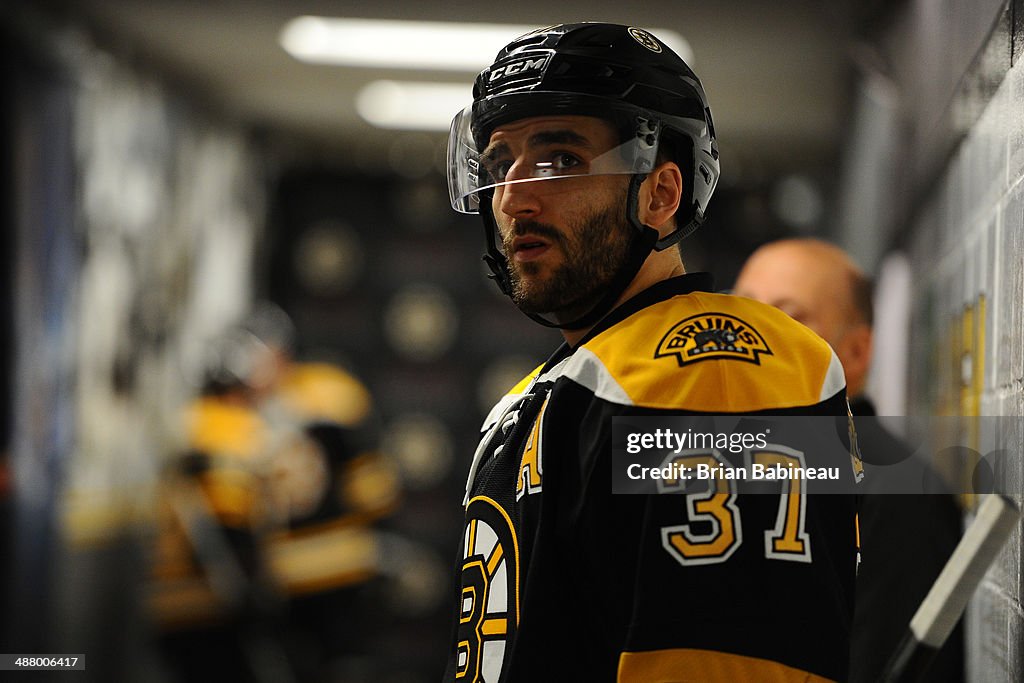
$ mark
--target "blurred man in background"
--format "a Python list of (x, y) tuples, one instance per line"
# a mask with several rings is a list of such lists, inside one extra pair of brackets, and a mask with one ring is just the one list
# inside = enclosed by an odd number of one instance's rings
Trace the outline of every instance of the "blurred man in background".
[[(894, 652), (909, 622), (960, 538), (960, 512), (952, 495), (871, 494), (872, 478), (871, 464), (906, 457), (907, 447), (872, 423), (858, 424), (858, 439), (867, 472), (859, 516), (862, 561), (858, 574), (851, 645), (850, 682), (859, 683), (877, 682), (889, 656)], [(852, 413), (856, 416), (875, 416), (875, 408), (864, 392), (873, 349), (872, 283), (839, 247), (817, 239), (784, 239), (761, 247), (750, 256), (738, 275), (733, 293), (774, 305), (819, 334), (833, 347), (844, 367)], [(962, 627), (956, 629), (930, 668), (929, 681), (962, 682), (964, 675)]]
[(333, 363), (297, 359), (291, 321), (278, 307), (263, 303), (244, 326), (258, 341), (254, 350), (250, 389), (272, 437), (267, 468), (274, 518), (266, 543), (269, 566), (287, 601), (286, 633), (288, 650), (301, 681), (344, 680), (356, 683), (372, 679), (372, 673), (364, 674), (374, 632), (369, 618), (375, 609), (367, 595), (374, 579), (382, 573), (385, 540), (376, 523), (394, 511), (400, 499), (399, 479), (393, 463), (379, 448), (380, 431), (372, 398), (366, 386), (351, 373)]
[(212, 344), (202, 395), (186, 409), (186, 450), (165, 481), (165, 499), (172, 514), (166, 516), (156, 568), (155, 615), (165, 631), (165, 648), (185, 681), (200, 675), (212, 679), (205, 659), (194, 656), (197, 648), (222, 648), (236, 656), (218, 658), (218, 664), (232, 680), (283, 681), (364, 680), (343, 672), (360, 668), (368, 635), (363, 590), (378, 573), (382, 555), (374, 522), (394, 510), (399, 498), (398, 478), (388, 459), (377, 449), (377, 432), (371, 396), (363, 383), (335, 364), (296, 361), (291, 321), (281, 309), (264, 303), (243, 323)]
[(184, 449), (170, 458), (160, 478), (156, 546), (153, 558), (149, 605), (159, 634), (159, 644), (175, 680), (234, 680), (262, 683), (289, 671), (276, 627), (283, 608), (277, 589), (269, 574), (265, 545), (271, 522), (270, 491), (265, 471), (271, 436), (246, 383), (248, 373), (242, 370), (243, 337), (228, 333), (210, 346), (200, 395), (185, 407), (182, 424)]
[[(840, 249), (826, 242), (812, 239), (793, 239), (770, 243), (755, 251), (746, 262), (737, 278), (733, 293), (773, 305), (816, 332), (832, 346), (843, 365), (851, 407), (867, 408), (867, 398), (863, 395), (872, 352), (872, 284)], [(854, 410), (854, 414), (865, 414), (858, 410)]]

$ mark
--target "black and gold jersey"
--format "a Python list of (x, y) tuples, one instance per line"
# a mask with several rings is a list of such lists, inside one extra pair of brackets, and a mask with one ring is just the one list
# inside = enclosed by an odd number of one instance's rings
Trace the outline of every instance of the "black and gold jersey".
[(551, 681), (812, 681), (845, 679), (856, 555), (854, 503), (849, 496), (804, 495), (793, 501), (770, 495), (613, 495), (611, 455), (612, 417), (693, 414), (846, 415), (844, 371), (830, 348), (812, 332), (776, 309), (742, 298), (710, 293), (710, 276), (693, 273), (661, 282), (617, 308), (574, 348), (565, 346), (500, 400), (485, 421), (467, 482), (453, 637), (445, 681)]
[(269, 485), (277, 505), (278, 525), (266, 538), (269, 565), (288, 596), (307, 596), (362, 583), (379, 573), (379, 535), (372, 525), (397, 507), (400, 498), (399, 481), (395, 466), (378, 445), (379, 437), (370, 392), (357, 377), (330, 363), (291, 363), (274, 395), (263, 402), (262, 413), (276, 437), (268, 458)]
[(161, 632), (169, 633), (231, 622), (247, 607), (244, 597), (263, 567), (259, 538), (267, 520), (266, 487), (259, 468), (268, 442), (268, 427), (253, 407), (234, 397), (201, 396), (184, 408), (183, 430), (187, 449), (171, 461), (159, 481), (155, 544), (146, 601)]

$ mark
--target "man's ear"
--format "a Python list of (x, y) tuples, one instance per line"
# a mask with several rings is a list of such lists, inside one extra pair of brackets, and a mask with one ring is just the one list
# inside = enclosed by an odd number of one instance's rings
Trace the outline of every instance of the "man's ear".
[(863, 385), (866, 380), (873, 352), (873, 337), (871, 327), (866, 323), (860, 323), (851, 328), (844, 334), (840, 344), (842, 348), (836, 350), (843, 363), (848, 385), (854, 392), (858, 393), (863, 390)]
[(678, 165), (667, 160), (650, 171), (641, 185), (638, 200), (638, 217), (641, 223), (658, 230), (660, 236), (664, 237), (674, 229), (675, 225), (672, 219), (679, 207), (682, 195), (682, 175)]

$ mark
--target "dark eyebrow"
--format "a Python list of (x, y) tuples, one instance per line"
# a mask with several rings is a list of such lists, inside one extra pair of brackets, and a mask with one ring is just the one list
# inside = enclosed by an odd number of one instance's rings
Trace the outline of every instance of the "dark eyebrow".
[[(555, 144), (568, 144), (586, 148), (590, 148), (593, 146), (589, 139), (571, 130), (564, 129), (560, 130), (542, 131), (531, 136), (528, 141), (528, 147), (538, 147)], [(499, 142), (487, 147), (480, 155), (483, 161), (492, 161), (509, 153), (509, 146), (504, 142)]]
[(509, 154), (509, 148), (507, 144), (503, 142), (500, 142), (495, 144), (490, 145), (480, 154), (480, 158), (484, 161), (493, 161), (501, 156)]
[(565, 129), (561, 130), (544, 131), (537, 133), (530, 137), (528, 144), (531, 146), (540, 146), (552, 144), (571, 144), (579, 146), (588, 147), (592, 146), (588, 139), (572, 130)]

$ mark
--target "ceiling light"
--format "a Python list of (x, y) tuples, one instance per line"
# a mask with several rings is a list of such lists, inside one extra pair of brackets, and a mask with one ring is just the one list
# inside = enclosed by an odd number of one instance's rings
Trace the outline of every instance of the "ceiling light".
[[(279, 34), (279, 44), (295, 58), (305, 62), (338, 65), (426, 70), (444, 70), (476, 72), (489, 65), (500, 48), (515, 38), (539, 27), (528, 25), (381, 20), (300, 16), (289, 21)], [(650, 30), (690, 64), (692, 52), (686, 40), (676, 32), (665, 29)]]
[(419, 82), (406, 82), (386, 80), (378, 80), (370, 83), (359, 91), (356, 97), (356, 109), (363, 119), (377, 127), (402, 130), (447, 131), (455, 114), (466, 106), (472, 99), (471, 84)]

